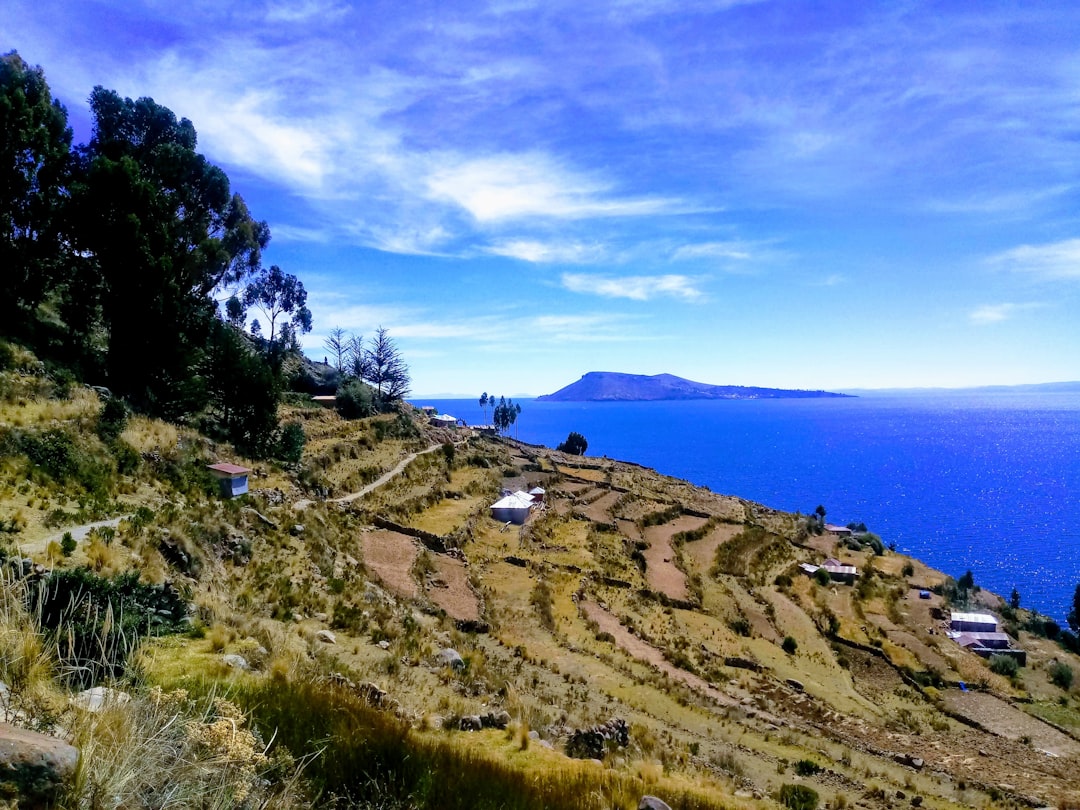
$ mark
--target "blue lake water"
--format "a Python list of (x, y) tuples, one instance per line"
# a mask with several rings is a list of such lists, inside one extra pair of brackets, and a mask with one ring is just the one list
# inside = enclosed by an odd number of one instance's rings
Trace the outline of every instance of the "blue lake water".
[[(860, 521), (900, 549), (956, 577), (971, 568), (977, 584), (1007, 596), (1016, 586), (1024, 604), (1063, 621), (1080, 573), (1080, 393), (952, 393), (871, 395), (848, 399), (762, 400), (603, 403), (567, 403), (520, 400), (523, 410), (511, 433), (524, 441), (555, 447), (573, 430), (586, 436), (589, 454), (636, 462), (722, 493), (740, 496), (781, 510), (809, 512), (824, 504), (829, 523)], [(490, 421), (475, 400), (417, 400), (475, 424)]]

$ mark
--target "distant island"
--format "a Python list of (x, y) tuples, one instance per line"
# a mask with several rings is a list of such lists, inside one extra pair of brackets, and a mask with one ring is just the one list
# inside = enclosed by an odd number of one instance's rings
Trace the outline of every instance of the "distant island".
[(579, 380), (553, 393), (536, 397), (542, 401), (641, 401), (719, 399), (838, 398), (850, 395), (819, 390), (794, 390), (726, 385), (714, 385), (692, 381), (669, 374), (641, 375), (613, 372), (588, 372)]

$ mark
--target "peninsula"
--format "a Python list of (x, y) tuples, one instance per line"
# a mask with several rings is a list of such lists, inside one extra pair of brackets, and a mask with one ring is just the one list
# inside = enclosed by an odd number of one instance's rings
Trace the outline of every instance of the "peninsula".
[(711, 399), (758, 399), (844, 397), (849, 395), (819, 390), (793, 390), (727, 385), (718, 385), (696, 382), (668, 374), (642, 375), (613, 372), (588, 372), (579, 380), (551, 394), (539, 396), (537, 400), (556, 401), (645, 401)]

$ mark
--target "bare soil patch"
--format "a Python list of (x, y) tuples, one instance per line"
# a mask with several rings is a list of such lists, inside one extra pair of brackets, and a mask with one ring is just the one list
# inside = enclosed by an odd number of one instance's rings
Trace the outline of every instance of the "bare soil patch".
[(385, 586), (396, 594), (406, 598), (415, 598), (419, 596), (419, 590), (412, 573), (413, 566), (420, 552), (418, 543), (414, 538), (396, 532), (384, 530), (375, 530), (362, 534), (362, 547), (365, 566), (382, 581)]
[(453, 618), (458, 620), (475, 621), (480, 620), (480, 609), (479, 602), (468, 581), (468, 569), (462, 561), (451, 557), (439, 554), (432, 555), (436, 573), (427, 577), (424, 590), (429, 599)]
[(606, 493), (588, 505), (579, 508), (579, 510), (585, 517), (594, 522), (608, 523), (612, 522), (611, 509), (619, 499), (622, 493), (611, 491)]
[(1058, 757), (1080, 756), (1080, 743), (1050, 726), (1016, 708), (1007, 702), (987, 693), (955, 690), (948, 690), (942, 695), (946, 705), (953, 711), (977, 722), (994, 733), (1011, 740), (1029, 740), (1032, 747)]
[(644, 534), (649, 546), (643, 551), (646, 561), (646, 573), (651, 588), (674, 599), (689, 600), (691, 595), (686, 583), (686, 576), (675, 564), (676, 553), (670, 541), (675, 534), (700, 528), (706, 521), (701, 518), (684, 515), (666, 524), (646, 528)]

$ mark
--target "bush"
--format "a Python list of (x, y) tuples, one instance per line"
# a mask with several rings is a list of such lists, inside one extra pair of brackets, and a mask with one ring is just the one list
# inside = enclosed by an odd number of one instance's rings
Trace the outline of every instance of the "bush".
[(909, 577), (913, 576), (914, 572), (914, 567), (912, 563), (908, 562), (904, 564), (901, 572), (903, 577)]
[(292, 422), (282, 428), (277, 444), (276, 454), (279, 459), (288, 463), (298, 463), (301, 459), (306, 440), (302, 426), (298, 423)]
[(70, 557), (77, 547), (77, 543), (70, 532), (65, 532), (62, 538), (60, 546), (63, 557)]
[(371, 416), (376, 413), (374, 389), (359, 380), (353, 379), (344, 383), (337, 388), (335, 406), (339, 414), (346, 419), (356, 419)]
[(1019, 670), (1019, 666), (1015, 658), (1005, 655), (1001, 655), (995, 654), (990, 657), (989, 662), (989, 669), (996, 674), (1011, 678), (1015, 676)]
[(779, 794), (779, 803), (791, 810), (816, 810), (819, 799), (817, 792), (804, 785), (785, 784), (781, 788)]
[(1070, 689), (1073, 682), (1074, 674), (1072, 669), (1065, 663), (1058, 661), (1053, 661), (1049, 667), (1049, 676), (1052, 683), (1057, 686), (1066, 691)]
[(782, 647), (785, 653), (792, 655), (796, 652), (798, 645), (796, 639), (789, 635), (783, 640)]
[(818, 585), (822, 587), (826, 587), (830, 585), (831, 581), (831, 577), (828, 571), (824, 568), (818, 568), (814, 574), (814, 578)]
[(806, 759), (798, 760), (794, 765), (794, 770), (797, 775), (805, 777), (814, 775), (822, 771), (822, 767), (812, 760)]
[(586, 439), (582, 434), (575, 432), (570, 432), (566, 440), (558, 445), (555, 450), (575, 455), (584, 455), (587, 449), (588, 444)]

